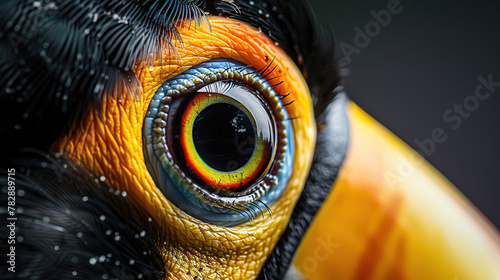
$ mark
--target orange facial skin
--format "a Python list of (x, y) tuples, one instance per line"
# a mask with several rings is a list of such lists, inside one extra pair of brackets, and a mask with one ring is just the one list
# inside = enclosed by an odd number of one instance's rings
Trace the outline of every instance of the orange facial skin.
[[(261, 34), (257, 30), (237, 21), (216, 17), (209, 17), (210, 26), (177, 26), (183, 42), (176, 42), (176, 53), (165, 50), (162, 63), (158, 61), (151, 65), (146, 62), (138, 62), (134, 70), (141, 84), (138, 93), (121, 92), (111, 89), (111, 93), (103, 96), (101, 100), (102, 111), (101, 115), (90, 107), (81, 125), (83, 129), (61, 137), (52, 149), (67, 154), (76, 161), (88, 165), (97, 176), (104, 176), (106, 181), (111, 187), (127, 192), (128, 196), (147, 209), (153, 218), (165, 225), (164, 232), (165, 244), (160, 250), (166, 262), (167, 279), (192, 279), (197, 276), (201, 279), (251, 279), (255, 278), (286, 226), (292, 209), (301, 191), (311, 163), (316, 137), (316, 129), (309, 91), (300, 72), (288, 57), (272, 40)], [(216, 58), (230, 58), (252, 66), (256, 69), (263, 69), (273, 61), (274, 73), (284, 83), (276, 88), (278, 94), (290, 94), (290, 100), (296, 100), (287, 109), (295, 135), (295, 156), (292, 176), (286, 189), (278, 201), (271, 206), (273, 217), (259, 218), (234, 227), (221, 227), (205, 223), (186, 214), (170, 203), (156, 186), (146, 167), (143, 153), (142, 124), (151, 99), (157, 90), (165, 81), (202, 62)], [(116, 85), (115, 89), (127, 89)]]
[(333, 189), (302, 242), (294, 264), (307, 279), (351, 279), (355, 280), (394, 279), (418, 280), (423, 279), (449, 280), (500, 279), (500, 233), (459, 191), (420, 156), (351, 102), (347, 108), (351, 131), (349, 147), (345, 160)]

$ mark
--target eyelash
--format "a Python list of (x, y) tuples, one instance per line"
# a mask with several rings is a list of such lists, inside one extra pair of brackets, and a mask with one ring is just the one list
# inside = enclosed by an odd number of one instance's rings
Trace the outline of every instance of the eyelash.
[[(272, 89), (275, 90), (284, 83), (284, 80), (281, 80), (273, 85), (272, 81), (280, 78), (280, 75), (275, 73), (278, 66), (275, 62), (274, 57), (266, 66), (259, 70), (256, 70), (256, 72), (251, 72), (248, 74), (259, 74), (261, 78), (262, 78), (268, 83), (269, 83)], [(225, 93), (231, 89), (235, 84), (231, 82), (228, 88), (224, 88), (223, 91), (216, 91), (214, 92)], [(283, 103), (284, 98), (290, 97), (290, 92), (284, 94), (278, 94), (278, 96)], [(296, 99), (293, 99), (282, 105), (286, 107), (294, 103)], [(215, 84), (210, 84), (204, 87), (208, 90)], [(246, 67), (250, 69), (250, 66)], [(290, 119), (294, 119), (291, 116)]]
[[(284, 83), (284, 80), (280, 80), (280, 81), (274, 84), (273, 85), (271, 81), (279, 78), (281, 76), (278, 74), (274, 75), (275, 71), (278, 66), (278, 65), (274, 63), (275, 59), (273, 58), (263, 69), (259, 70), (258, 71), (262, 78), (263, 78), (270, 84), (272, 89), (275, 90), (279, 86)], [(290, 92), (281, 95), (279, 93), (278, 95), (281, 101), (282, 100), (290, 96)], [(285, 104), (284, 105), (285, 107), (295, 102), (293, 98), (292, 100)]]

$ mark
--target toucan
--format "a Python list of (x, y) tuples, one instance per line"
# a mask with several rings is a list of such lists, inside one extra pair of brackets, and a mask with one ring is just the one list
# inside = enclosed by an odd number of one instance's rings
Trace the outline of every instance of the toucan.
[(425, 160), (351, 101), (344, 87), (332, 32), (320, 25), (306, 0), (2, 0), (0, 7), (0, 72), (2, 156), (1, 165), (0, 279), (392, 279), (500, 279), (500, 233), (458, 190)]

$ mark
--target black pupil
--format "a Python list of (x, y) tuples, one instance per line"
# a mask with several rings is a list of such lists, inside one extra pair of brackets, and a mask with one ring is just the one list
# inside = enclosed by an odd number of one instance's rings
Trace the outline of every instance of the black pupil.
[(223, 172), (229, 172), (234, 171), (244, 166), (251, 158), (255, 149), (255, 131), (249, 118), (242, 110), (235, 106), (227, 103), (217, 103), (209, 106), (202, 110), (197, 116), (193, 125), (193, 139), (195, 147), (199, 155), (207, 165), (216, 170)]

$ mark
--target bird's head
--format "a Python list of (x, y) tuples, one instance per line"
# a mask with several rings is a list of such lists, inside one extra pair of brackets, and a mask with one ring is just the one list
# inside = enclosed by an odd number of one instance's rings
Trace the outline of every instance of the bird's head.
[[(151, 238), (156, 255), (154, 264), (169, 279), (213, 278), (252, 279), (264, 269), (278, 276), (286, 271), (301, 238), (332, 185), (344, 156), (347, 143), (347, 123), (344, 116), (335, 129), (341, 133), (331, 139), (317, 140), (318, 128), (332, 134), (331, 121), (326, 118), (327, 113), (344, 114), (340, 104), (336, 110), (328, 104), (340, 89), (332, 37), (318, 25), (307, 3), (303, 1), (223, 1), (91, 1), (29, 2), (7, 1), (2, 4), (3, 48), (11, 54), (3, 58), (10, 67), (3, 70), (11, 79), (2, 81), (5, 92), (6, 106), (10, 106), (6, 131), (10, 139), (6, 152), (18, 158), (19, 148), (30, 147), (53, 152), (52, 158), (70, 162), (74, 176), (96, 178), (95, 186), (57, 180), (43, 187), (57, 192), (65, 189), (86, 200), (117, 200), (86, 194), (103, 188), (132, 206), (134, 218)], [(334, 141), (339, 143), (334, 157), (316, 159), (319, 186), (313, 182), (308, 190), (303, 190), (313, 163), (313, 156)], [(110, 219), (105, 210), (95, 210), (97, 224), (104, 228)], [(50, 221), (68, 232), (74, 231), (71, 226), (46, 213)], [(88, 263), (107, 253), (88, 249)], [(32, 241), (59, 243), (62, 236), (57, 237)], [(128, 246), (124, 237), (111, 246)], [(37, 181), (35, 172), (27, 175), (23, 167), (23, 175)], [(11, 45), (9, 39), (13, 34), (20, 40)], [(80, 220), (81, 211), (69, 218)], [(106, 236), (106, 231), (87, 233)], [(113, 234), (126, 235), (112, 228)], [(28, 29), (33, 30), (29, 35), (21, 32)], [(69, 165), (55, 161), (54, 166)], [(30, 166), (25, 160), (19, 166)], [(91, 224), (82, 218), (80, 223)]]
[[(367, 237), (379, 227), (364, 228), (359, 219), (366, 219), (371, 208), (381, 212), (380, 224), (399, 232), (404, 221), (398, 215), (415, 219), (409, 224), (420, 227), (422, 216), (412, 215), (415, 205), (407, 201), (410, 194), (390, 189), (377, 177), (394, 166), (383, 161), (375, 172), (359, 162), (380, 151), (379, 159), (406, 153), (408, 148), (378, 130), (372, 131), (364, 126), (367, 118), (348, 100), (343, 92), (334, 50), (333, 36), (319, 25), (306, 1), (181, 0), (9, 1), (0, 4), (1, 48), (3, 52), (0, 82), (2, 92), (7, 161), (5, 168), (14, 168), (19, 179), (21, 214), (17, 241), (19, 269), (24, 277), (102, 279), (280, 279), (284, 277), (307, 230), (328, 195), (336, 208), (330, 212), (336, 221), (316, 220), (314, 234), (303, 241), (311, 247), (300, 250), (295, 264), (304, 273), (309, 273), (299, 262), (313, 256), (316, 263), (332, 258), (331, 248), (317, 247), (315, 242), (370, 252), (349, 257), (343, 272), (348, 275), (357, 261), (365, 265), (382, 252), (369, 251), (388, 236), (382, 233)], [(431, 177), (429, 194), (446, 182)], [(418, 237), (408, 234), (400, 242), (413, 246)], [(332, 225), (323, 227), (328, 233), (324, 240), (319, 233), (325, 222)], [(403, 274), (420, 267), (411, 263)], [(425, 167), (420, 176), (435, 172)], [(490, 231), (478, 226), (478, 235)], [(339, 190), (336, 194), (330, 192), (334, 183)], [(363, 144), (363, 139), (374, 139), (371, 144)], [(319, 248), (328, 253), (319, 255)]]

